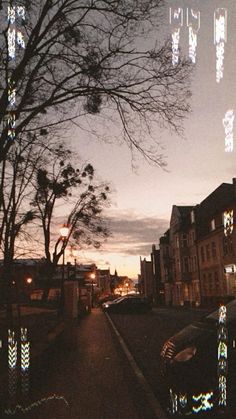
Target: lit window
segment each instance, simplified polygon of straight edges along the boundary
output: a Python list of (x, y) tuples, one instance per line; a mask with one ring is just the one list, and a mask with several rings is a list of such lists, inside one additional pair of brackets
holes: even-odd
[(215, 230), (215, 219), (212, 219), (211, 222), (211, 231)]

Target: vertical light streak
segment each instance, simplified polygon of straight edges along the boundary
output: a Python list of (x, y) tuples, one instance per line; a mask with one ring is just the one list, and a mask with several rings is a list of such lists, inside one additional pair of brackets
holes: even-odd
[(178, 398), (177, 394), (175, 394), (172, 390), (171, 388), (170, 390), (170, 394), (171, 408), (172, 412), (170, 413), (174, 414), (177, 413), (178, 409)]
[(8, 390), (10, 398), (14, 398), (16, 394), (17, 386), (17, 368), (16, 370), (17, 364), (17, 342), (15, 338), (15, 333), (9, 329), (8, 332)]
[(8, 365), (9, 369), (14, 369), (16, 368), (17, 360), (17, 342), (15, 338), (15, 333), (9, 329), (8, 332)]
[(216, 81), (218, 84), (222, 78), (223, 80), (224, 64), (224, 58), (225, 44), (227, 41), (227, 9), (223, 8), (219, 8), (215, 10), (214, 15), (214, 43), (216, 46)]
[[(12, 67), (8, 69), (11, 71), (15, 68), (16, 52), (16, 44), (21, 48), (25, 49), (25, 43), (24, 36), (20, 29), (16, 25), (17, 21), (21, 22), (25, 20), (25, 6), (14, 6), (10, 5), (8, 8), (8, 27), (7, 38), (8, 56), (8, 60)], [(15, 110), (16, 100), (16, 92), (15, 83), (11, 76), (8, 79), (8, 100), (9, 110), (6, 118), (7, 126), (7, 136), (9, 140), (13, 141), (15, 138), (16, 116)]]
[(28, 339), (28, 332), (26, 328), (21, 328), (21, 385), (22, 393), (25, 397), (28, 394), (29, 390), (29, 377), (30, 357), (30, 343)]
[(21, 369), (22, 371), (26, 371), (29, 369), (30, 365), (30, 344), (28, 340), (28, 333), (26, 328), (21, 328)]
[(229, 109), (225, 114), (225, 115), (222, 121), (225, 131), (225, 152), (232, 152), (233, 150), (234, 141), (233, 134), (233, 126), (235, 117), (234, 112), (232, 109)]
[(189, 10), (187, 7), (187, 26), (189, 29), (189, 57), (193, 64), (197, 63), (196, 62), (197, 52), (197, 34), (200, 28), (200, 13), (199, 11), (195, 11), (192, 9)]
[(218, 339), (218, 366), (217, 370), (218, 378), (218, 384), (219, 398), (218, 403), (219, 407), (225, 408), (227, 405), (227, 370), (228, 366), (227, 351), (227, 344), (228, 336), (226, 324), (226, 314), (227, 316), (226, 306), (223, 305), (219, 307), (218, 335), (217, 337)]
[(183, 25), (183, 9), (181, 8), (176, 9), (170, 8), (169, 11), (169, 21), (171, 26), (172, 24), (172, 62), (173, 66), (177, 64), (178, 64), (179, 58), (179, 49), (180, 33), (180, 29)]
[(233, 230), (233, 221), (234, 223), (233, 216), (233, 210), (228, 210), (230, 211), (225, 211), (223, 215), (224, 221), (224, 235), (227, 236), (231, 234), (232, 234)]

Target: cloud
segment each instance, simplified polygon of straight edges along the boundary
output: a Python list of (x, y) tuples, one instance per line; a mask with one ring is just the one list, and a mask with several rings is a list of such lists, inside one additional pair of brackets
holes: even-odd
[(125, 255), (136, 255), (145, 256), (150, 254), (152, 246), (152, 244), (157, 244), (161, 235), (169, 228), (169, 220), (158, 218), (154, 216), (145, 216), (139, 215), (130, 210), (128, 211), (118, 211), (114, 212), (108, 217), (108, 221), (112, 235), (103, 247), (106, 252), (119, 253)]

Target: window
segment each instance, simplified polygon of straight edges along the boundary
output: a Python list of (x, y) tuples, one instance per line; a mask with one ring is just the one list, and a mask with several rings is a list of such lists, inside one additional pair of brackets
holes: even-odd
[(215, 242), (213, 242), (211, 243), (212, 257), (215, 258), (216, 256), (216, 246)]
[(212, 273), (209, 273), (208, 276), (209, 290), (210, 293), (214, 292), (213, 291), (213, 282)]
[(184, 259), (184, 272), (189, 272), (188, 258), (186, 256)]
[(194, 223), (195, 221), (195, 215), (193, 209), (190, 214), (191, 218), (191, 223)]
[(215, 230), (215, 219), (212, 219), (211, 222), (211, 231)]
[(229, 237), (225, 237), (222, 239), (223, 255), (225, 256), (229, 254), (232, 254), (233, 252), (233, 245), (232, 241)]
[(177, 248), (179, 248), (179, 238), (177, 235), (175, 238), (176, 243), (175, 243)]
[(183, 234), (182, 239), (182, 243), (183, 247), (185, 247), (186, 249), (187, 245), (187, 235), (185, 234)]
[(224, 256), (228, 254), (228, 243), (226, 238), (224, 237), (222, 240), (223, 256), (224, 254)]
[(218, 288), (219, 288), (219, 280), (218, 273), (216, 270), (214, 273), (215, 287)]
[(195, 238), (195, 231), (193, 231), (192, 234), (192, 244), (194, 244)]
[(209, 260), (210, 258), (210, 246), (208, 243), (206, 246), (206, 259)]
[(202, 262), (205, 262), (205, 257), (204, 248), (205, 247), (201, 246), (201, 258)]

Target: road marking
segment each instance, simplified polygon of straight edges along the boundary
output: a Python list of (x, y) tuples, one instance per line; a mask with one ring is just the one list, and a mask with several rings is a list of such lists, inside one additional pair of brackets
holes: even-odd
[(155, 414), (158, 419), (167, 419), (167, 416), (164, 411), (160, 404), (156, 398), (151, 388), (140, 369), (125, 343), (122, 337), (115, 326), (108, 313), (105, 313), (105, 314), (115, 333), (124, 352), (140, 384), (142, 387), (148, 402)]

